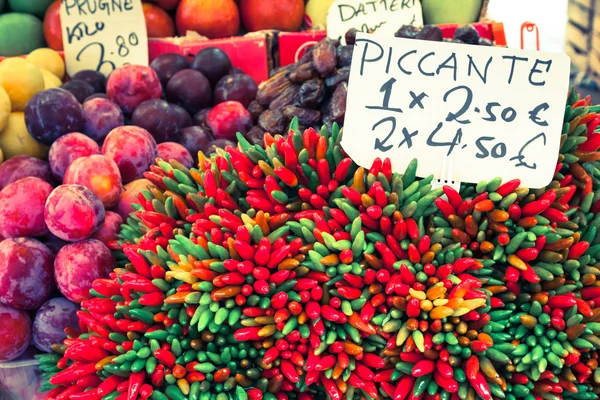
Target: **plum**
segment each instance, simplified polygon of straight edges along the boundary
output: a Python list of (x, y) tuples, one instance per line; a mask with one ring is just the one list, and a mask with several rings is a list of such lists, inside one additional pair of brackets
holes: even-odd
[(133, 112), (138, 105), (147, 100), (160, 98), (162, 94), (162, 89), (159, 78), (154, 70), (149, 67), (137, 65), (125, 65), (115, 70), (109, 77), (107, 83), (107, 96), (114, 102), (121, 107), (124, 112), (129, 113)]
[(198, 126), (191, 126), (183, 129), (179, 143), (185, 147), (195, 160), (197, 156), (198, 151), (206, 152), (207, 147), (209, 142), (213, 139), (212, 136), (208, 130), (202, 127)]
[(209, 80), (200, 72), (193, 69), (185, 69), (176, 73), (170, 80), (166, 88), (166, 95), (167, 99), (170, 103), (174, 103), (180, 105), (192, 114), (197, 112), (206, 107), (210, 107), (212, 100), (212, 92)]
[(107, 136), (109, 132), (118, 127), (124, 125), (124, 117), (120, 108), (113, 102), (106, 98), (99, 98), (95, 98), (86, 100), (83, 105), (83, 116), (84, 118), (83, 133), (99, 143)]
[(108, 99), (108, 96), (104, 93), (96, 93), (92, 95), (85, 99), (85, 101), (88, 101), (93, 99), (98, 98)]
[(140, 104), (133, 113), (132, 118), (132, 124), (145, 129), (153, 136), (157, 143), (169, 141), (177, 140), (179, 135), (181, 116), (165, 100), (157, 99), (151, 99)]
[(79, 103), (83, 103), (85, 100), (87, 98), (95, 93), (94, 87), (86, 81), (74, 79), (67, 82), (61, 86), (61, 88), (68, 91), (75, 96)]
[(239, 101), (246, 109), (255, 98), (258, 90), (258, 86), (255, 80), (247, 74), (236, 74), (234, 75), (227, 75), (220, 79), (215, 88), (214, 93), (214, 103), (216, 104), (228, 101)]
[(69, 165), (76, 159), (96, 154), (100, 154), (100, 147), (94, 140), (80, 133), (71, 133), (60, 137), (54, 142), (50, 148), (48, 157), (51, 170), (54, 176), (57, 180), (62, 181), (65, 173)]
[(169, 104), (172, 109), (178, 114), (179, 118), (179, 125), (180, 129), (193, 125), (192, 117), (190, 115), (184, 108), (176, 104)]
[(188, 60), (185, 56), (175, 53), (166, 53), (159, 56), (153, 60), (150, 66), (157, 74), (162, 85), (166, 87), (169, 81), (174, 74), (184, 69), (188, 69), (190, 64)]
[(122, 190), (122, 182), (120, 172), (116, 163), (112, 160), (103, 155), (97, 154), (74, 160), (68, 168), (65, 174), (63, 183), (81, 185), (91, 190), (101, 201), (106, 210), (113, 207), (118, 203)]
[(179, 162), (187, 168), (191, 168), (193, 164), (193, 160), (189, 151), (185, 147), (178, 143), (170, 142), (165, 142), (158, 145), (158, 157), (166, 161), (169, 161), (173, 159)]
[(53, 265), (54, 255), (47, 247), (37, 240), (29, 238), (9, 238), (0, 242), (0, 301), (4, 304), (15, 308), (27, 310), (36, 309), (49, 299), (54, 287)]
[(18, 155), (7, 160), (0, 165), (0, 189), (13, 182), (26, 177), (37, 177), (49, 183), (53, 181), (51, 169), (47, 162), (44, 161), (37, 158), (25, 155)]
[(113, 160), (117, 165), (120, 171), (123, 182), (127, 183), (143, 177), (143, 173), (153, 164), (157, 155), (157, 146), (156, 142), (150, 133), (142, 128), (134, 126), (124, 126), (116, 128), (108, 134), (104, 142), (102, 148), (102, 154)]
[(27, 237), (40, 236), (47, 233), (48, 229), (44, 220), (44, 207), (46, 201), (53, 189), (51, 185), (41, 179), (34, 177), (28, 177), (9, 184), (0, 191), (0, 223), (0, 233), (4, 238), (13, 237)]
[(27, 312), (15, 309), (11, 307), (0, 304), (0, 319), (2, 322), (0, 325), (0, 361), (4, 362), (13, 360), (21, 355), (28, 347), (31, 341), (31, 320)]
[(101, 201), (90, 189), (80, 185), (67, 184), (59, 186), (51, 193), (46, 202), (44, 213), (45, 222), (52, 234), (63, 240), (71, 242), (82, 240), (88, 238), (95, 232), (101, 228), (105, 218), (105, 211)]
[(110, 242), (118, 239), (118, 234), (120, 231), (120, 227), (123, 222), (123, 220), (119, 214), (115, 212), (111, 211), (106, 211), (105, 220), (101, 228), (97, 231), (91, 236), (92, 239), (96, 239), (108, 246)]
[(83, 114), (81, 106), (75, 97), (69, 92), (63, 89), (57, 88), (51, 88), (39, 92), (30, 99), (25, 108), (25, 120), (28, 132), (37, 141), (46, 145), (50, 145), (61, 136), (73, 132), (81, 132), (83, 125)]
[(139, 179), (125, 185), (123, 193), (119, 202), (116, 208), (117, 213), (122, 217), (123, 221), (126, 221), (130, 213), (134, 211), (134, 210), (131, 204), (135, 203), (139, 203), (138, 198), (138, 194), (143, 190), (147, 190), (147, 186), (154, 186), (149, 180), (145, 179)]
[(236, 101), (227, 101), (217, 105), (212, 109), (208, 115), (207, 122), (212, 131), (215, 138), (222, 138), (231, 140), (235, 140), (237, 131), (245, 135), (252, 127), (252, 115), (246, 110), (242, 104)]
[(212, 109), (213, 108), (205, 108), (194, 114), (193, 119), (193, 125), (202, 127), (210, 131), (210, 127), (209, 127), (207, 122), (208, 118), (208, 115)]
[(95, 93), (100, 94), (106, 92), (106, 77), (101, 73), (97, 71), (93, 70), (82, 70), (73, 75), (72, 79), (77, 80), (85, 81), (93, 87)]
[(90, 239), (79, 242), (68, 244), (61, 249), (57, 255), (54, 264), (54, 272), (57, 285), (61, 293), (68, 299), (76, 303), (80, 303), (84, 300), (91, 298), (89, 291), (94, 280), (108, 277), (109, 273), (114, 269), (114, 260), (110, 251), (103, 243), (95, 239)]
[(191, 64), (191, 68), (201, 72), (206, 76), (213, 86), (225, 75), (231, 74), (232, 70), (232, 64), (227, 54), (222, 50), (215, 47), (211, 47), (199, 51), (195, 56)]
[(50, 233), (39, 239), (55, 256), (61, 248), (69, 242), (67, 242), (62, 240)]
[(66, 327), (78, 329), (78, 319), (76, 313), (79, 309), (78, 305), (62, 297), (58, 297), (49, 300), (44, 303), (37, 312), (33, 324), (33, 342), (36, 348), (44, 352), (52, 352), (51, 346), (62, 342), (66, 337), (64, 330)]

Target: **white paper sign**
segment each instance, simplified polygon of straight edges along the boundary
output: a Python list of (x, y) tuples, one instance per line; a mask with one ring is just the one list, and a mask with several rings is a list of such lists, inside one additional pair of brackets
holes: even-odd
[(333, 39), (340, 39), (345, 44), (344, 37), (349, 29), (354, 28), (364, 32), (374, 32), (392, 36), (398, 31), (401, 26), (406, 25), (423, 26), (422, 12), (420, 0), (337, 0), (330, 6), (327, 18), (327, 32), (329, 37)]
[(390, 157), (395, 171), (403, 172), (413, 157), (419, 160), (418, 175), (440, 177), (445, 158), (453, 157), (452, 180), (473, 183), (499, 176), (506, 180), (519, 178), (525, 187), (538, 188), (546, 186), (552, 179), (557, 160), (569, 79), (570, 59), (564, 54), (395, 38), (358, 33), (353, 56), (342, 145), (346, 152), (361, 166), (369, 167), (376, 157)]
[(117, 68), (126, 64), (148, 65), (148, 44), (147, 33), (141, 0), (62, 0), (60, 11), (66, 65), (68, 74), (72, 76), (77, 72), (83, 70), (96, 70), (108, 75)]

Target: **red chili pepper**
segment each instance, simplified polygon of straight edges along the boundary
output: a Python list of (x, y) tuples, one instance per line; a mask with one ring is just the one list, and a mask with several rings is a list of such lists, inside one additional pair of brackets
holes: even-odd
[(262, 327), (245, 327), (237, 330), (234, 334), (234, 338), (237, 340), (241, 341), (262, 340), (262, 339), (258, 334), (258, 333)]
[(547, 305), (552, 308), (557, 308), (566, 309), (571, 307), (577, 305), (576, 299), (573, 297), (565, 295), (555, 295), (557, 296), (553, 296), (548, 299)]
[(175, 365), (176, 361), (176, 357), (168, 350), (159, 349), (154, 352), (154, 354), (155, 358), (168, 367), (171, 368)]
[[(97, 389), (93, 389), (88, 391), (80, 393), (72, 394), (70, 395), (69, 399), (76, 400), (100, 400), (101, 398), (102, 397), (97, 394)], [(78, 389), (81, 390), (81, 388)]]
[(145, 306), (154, 307), (162, 306), (164, 303), (165, 296), (163, 292), (153, 292), (142, 295), (138, 300), (140, 304)]
[(140, 371), (138, 372), (133, 372), (130, 374), (127, 395), (127, 400), (136, 400), (138, 396), (141, 387), (144, 381), (145, 375), (145, 371)]
[(560, 223), (561, 222), (566, 222), (570, 219), (567, 215), (560, 211), (554, 208), (549, 208), (543, 212), (542, 215), (547, 218), (550, 222)]
[(321, 376), (321, 382), (327, 393), (332, 400), (341, 400), (342, 396), (341, 392), (338, 388), (334, 381), (323, 376)]
[(362, 294), (361, 290), (351, 287), (346, 286), (342, 286), (337, 288), (339, 295), (344, 298), (348, 300), (354, 300), (359, 299), (362, 295)]
[(440, 374), (441, 375), (445, 378), (450, 378), (453, 376), (454, 372), (451, 366), (447, 363), (439, 359), (436, 362), (436, 367), (435, 367)]
[(412, 374), (414, 377), (418, 377), (431, 374), (434, 371), (435, 367), (435, 362), (431, 360), (427, 359), (425, 359), (418, 362), (413, 366), (412, 370)]
[[(134, 267), (138, 274), (142, 276), (147, 278), (151, 278), (150, 266), (144, 256), (143, 256), (137, 252), (134, 246), (124, 246), (123, 251), (127, 257)], [(176, 225), (166, 224), (172, 227)]]
[(471, 385), (482, 399), (488, 400), (492, 398), (490, 389), (482, 373), (478, 372), (475, 379), (468, 379)]
[(384, 359), (372, 353), (365, 353), (361, 361), (367, 366), (371, 368), (378, 369), (382, 368), (386, 365)]
[(376, 328), (372, 325), (370, 323), (364, 322), (356, 312), (354, 312), (349, 318), (348, 320), (350, 324), (351, 325), (356, 328), (370, 335), (375, 335), (376, 333)]
[(397, 384), (396, 388), (393, 395), (393, 400), (402, 400), (406, 399), (410, 392), (412, 392), (414, 387), (415, 377), (409, 375), (405, 375), (400, 378)]
[(592, 317), (594, 314), (592, 309), (589, 304), (585, 301), (580, 299), (576, 299), (578, 311), (584, 316), (587, 317)]
[(523, 271), (520, 271), (521, 275), (527, 282), (533, 283), (537, 283), (541, 280), (537, 274), (533, 269), (528, 263), (524, 263), (527, 269)]
[(520, 184), (520, 180), (519, 179), (514, 179), (503, 184), (495, 191), (503, 197), (505, 197), (512, 193), (518, 188)]
[(588, 249), (590, 245), (590, 243), (586, 241), (580, 241), (572, 246), (569, 250), (568, 257), (570, 259), (579, 259)]
[(300, 377), (297, 372), (295, 366), (290, 362), (286, 360), (282, 360), (281, 363), (281, 371), (286, 378), (291, 382), (293, 383), (297, 383), (300, 379)]
[(446, 378), (436, 371), (433, 374), (434, 379), (437, 384), (442, 388), (446, 390), (451, 393), (456, 393), (458, 390), (458, 383), (452, 378)]
[(56, 396), (56, 400), (69, 400), (71, 396), (75, 394), (81, 390), (79, 387), (75, 386), (71, 386), (65, 390), (60, 393), (60, 394)]
[(471, 380), (477, 379), (476, 378), (479, 371), (479, 361), (477, 357), (478, 356), (471, 355), (467, 360), (465, 363), (465, 373), (468, 379)]
[(446, 218), (450, 216), (451, 215), (456, 214), (456, 211), (452, 205), (446, 201), (441, 198), (435, 198), (435, 203), (438, 208), (441, 212)]
[(550, 207), (551, 203), (550, 199), (539, 199), (541, 200), (536, 200), (529, 203), (522, 207), (522, 216), (525, 217), (534, 216), (542, 213)]

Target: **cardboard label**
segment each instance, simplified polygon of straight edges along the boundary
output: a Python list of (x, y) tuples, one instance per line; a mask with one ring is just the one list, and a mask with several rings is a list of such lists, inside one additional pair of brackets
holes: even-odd
[(552, 179), (558, 156), (566, 97), (568, 92), (570, 59), (564, 54), (395, 38), (359, 33), (356, 41), (349, 81), (349, 89), (342, 147), (361, 166), (370, 167), (376, 157), (390, 157), (395, 171), (403, 172), (413, 157), (419, 160), (418, 175), (440, 177), (444, 162), (453, 157), (452, 180), (474, 183), (500, 176), (505, 180), (520, 178), (523, 186), (534, 188), (545, 187)]
[(83, 70), (95, 70), (108, 75), (117, 68), (127, 64), (148, 65), (148, 40), (141, 0), (62, 0), (60, 11), (66, 65), (68, 74), (72, 76), (77, 72)]
[(423, 26), (422, 11), (420, 0), (337, 0), (330, 6), (327, 18), (327, 33), (330, 38), (341, 40), (345, 44), (344, 36), (349, 29), (355, 28), (362, 32), (379, 33), (389, 36), (394, 36), (401, 26), (406, 25)]

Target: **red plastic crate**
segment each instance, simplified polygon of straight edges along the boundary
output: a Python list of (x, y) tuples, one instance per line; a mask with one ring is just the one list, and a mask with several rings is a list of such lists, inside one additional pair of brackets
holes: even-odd
[[(281, 33), (279, 36), (279, 47), (280, 65), (283, 66), (291, 64), (297, 61), (304, 53), (307, 49), (322, 39), (326, 37), (326, 31), (304, 31), (306, 32)], [(478, 31), (481, 36), (490, 40), (495, 41), (497, 45), (503, 46), (506, 45), (503, 24), (499, 23), (485, 22), (472, 24)], [(452, 38), (456, 29), (461, 25), (455, 24), (445, 24), (440, 27), (445, 38)]]

